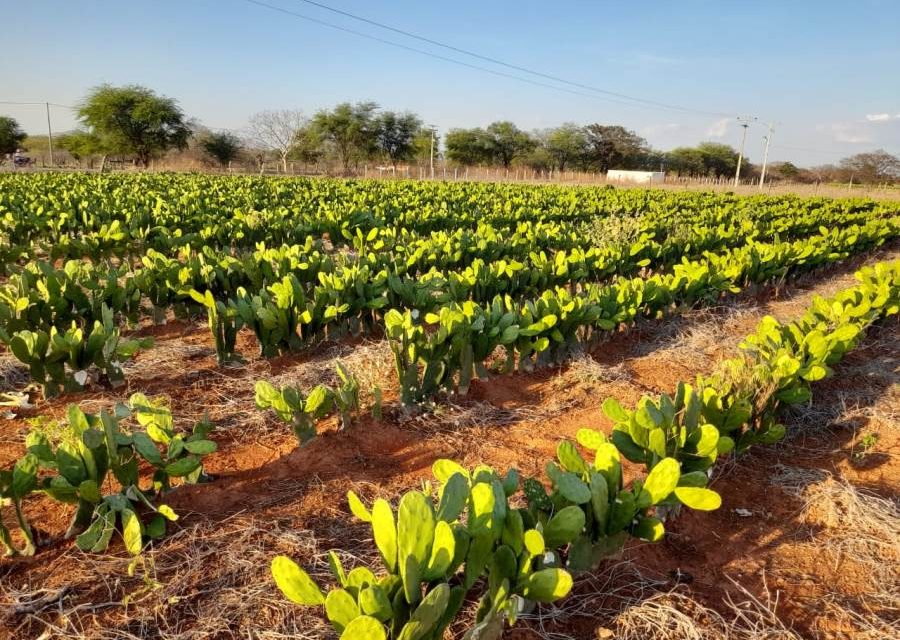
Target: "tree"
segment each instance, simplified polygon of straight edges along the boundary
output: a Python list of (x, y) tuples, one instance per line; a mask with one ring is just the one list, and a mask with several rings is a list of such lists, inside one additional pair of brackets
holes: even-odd
[(790, 162), (783, 162), (770, 163), (769, 167), (769, 174), (775, 177), (787, 180), (796, 180), (800, 178), (802, 172), (797, 166)]
[(384, 111), (377, 116), (374, 121), (375, 143), (378, 149), (388, 157), (393, 167), (400, 161), (409, 159), (413, 155), (415, 150), (414, 146), (415, 140), (422, 127), (422, 121), (414, 114), (408, 112), (400, 114), (390, 111)]
[(101, 139), (103, 148), (110, 152), (134, 156), (141, 166), (147, 167), (151, 159), (172, 148), (182, 149), (186, 147), (191, 131), (181, 110), (173, 99), (158, 95), (150, 89), (136, 85), (120, 87), (102, 85), (93, 89), (82, 102), (78, 110), (79, 117), (95, 136)]
[(203, 134), (200, 140), (200, 145), (204, 152), (219, 163), (222, 167), (227, 167), (240, 153), (242, 146), (240, 139), (232, 133), (228, 132), (208, 132)]
[(0, 116), (0, 154), (11, 154), (15, 152), (27, 135), (14, 118), (6, 116)]
[(553, 156), (545, 144), (540, 144), (525, 154), (520, 156), (518, 160), (521, 164), (535, 171), (548, 171), (555, 167), (559, 167), (558, 159)]
[(671, 151), (666, 154), (666, 163), (668, 169), (682, 175), (703, 175), (707, 172), (702, 152), (695, 148), (689, 147), (679, 147)]
[(508, 121), (501, 121), (490, 124), (484, 132), (484, 141), (490, 158), (508, 169), (516, 156), (527, 153), (533, 149), (537, 143), (529, 134), (521, 130), (514, 124)]
[(486, 134), (483, 129), (478, 128), (472, 129), (462, 129), (458, 128), (449, 130), (445, 137), (445, 145), (447, 158), (453, 162), (466, 166), (476, 165), (491, 162), (491, 155)]
[(434, 131), (428, 128), (420, 128), (416, 133), (412, 143), (411, 159), (420, 164), (429, 164), (433, 153), (437, 158), (439, 142)]
[(66, 151), (74, 158), (78, 160), (92, 156), (105, 154), (106, 151), (100, 138), (90, 132), (81, 130), (77, 130), (58, 137), (56, 140), (57, 145)]
[(587, 151), (588, 141), (584, 128), (572, 123), (566, 123), (546, 133), (544, 145), (556, 168), (560, 171), (565, 171), (568, 165), (580, 163), (583, 159)]
[(319, 133), (311, 123), (309, 121), (296, 133), (293, 147), (290, 152), (291, 157), (296, 158), (307, 164), (316, 164), (324, 156), (323, 143), (322, 139)]
[(362, 159), (368, 158), (376, 149), (377, 140), (374, 114), (378, 108), (375, 102), (361, 102), (354, 105), (347, 103), (338, 104), (333, 110), (320, 110), (312, 120), (313, 127), (323, 140), (333, 147), (338, 156), (345, 174), (349, 172), (351, 164), (357, 163)]
[(584, 128), (586, 139), (586, 145), (585, 158), (586, 162), (602, 172), (606, 172), (610, 169), (634, 169), (645, 165), (649, 147), (646, 140), (634, 132), (623, 127), (614, 125), (610, 126), (598, 124), (592, 124)]
[(253, 142), (265, 149), (277, 153), (281, 162), (283, 172), (287, 174), (287, 160), (295, 143), (298, 132), (305, 126), (306, 122), (301, 112), (297, 110), (269, 110), (256, 113), (249, 119), (249, 135)]
[(900, 159), (882, 149), (876, 151), (857, 154), (841, 160), (840, 166), (854, 181), (870, 183), (892, 182), (900, 179)]
[[(725, 144), (710, 142), (703, 142), (696, 147), (702, 155), (705, 167), (705, 173), (720, 176), (730, 176), (735, 174), (737, 167), (739, 153), (732, 147)], [(742, 174), (749, 174), (752, 169), (748, 156), (744, 156), (742, 160)]]
[[(733, 148), (724, 144), (709, 142), (700, 143), (696, 148), (688, 147), (679, 147), (666, 154), (666, 161), (669, 169), (681, 174), (696, 175), (730, 176), (735, 174), (738, 160), (738, 152)], [(749, 175), (754, 169), (748, 159), (744, 157), (742, 167), (742, 174)]]

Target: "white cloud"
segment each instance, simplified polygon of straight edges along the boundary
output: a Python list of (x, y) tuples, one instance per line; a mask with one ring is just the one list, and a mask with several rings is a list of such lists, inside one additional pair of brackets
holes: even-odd
[(707, 136), (715, 138), (723, 138), (727, 133), (729, 125), (733, 119), (729, 118), (723, 118), (710, 125), (706, 132)]
[(872, 141), (871, 135), (861, 127), (853, 123), (834, 123), (830, 125), (831, 133), (835, 141), (839, 142), (855, 144), (863, 143), (867, 143)]
[(888, 113), (880, 113), (876, 114), (866, 114), (866, 120), (874, 123), (887, 122), (893, 120), (900, 120), (900, 113), (892, 115)]

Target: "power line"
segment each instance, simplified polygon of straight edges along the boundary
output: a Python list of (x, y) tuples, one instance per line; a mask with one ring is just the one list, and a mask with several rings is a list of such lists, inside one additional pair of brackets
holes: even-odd
[(51, 102), (40, 102), (18, 101), (8, 101), (0, 100), (0, 104), (8, 105), (29, 106), (44, 106), (48, 104), (52, 106), (64, 108), (72, 110), (77, 110), (77, 107)]
[(432, 39), (424, 36), (339, 9), (335, 8), (314, 0), (296, 0), (341, 15), (430, 44), (508, 68), (540, 77), (571, 86), (628, 100), (669, 109), (696, 113), (705, 115), (732, 116), (733, 114), (721, 112), (707, 111), (640, 98), (582, 83), (569, 80), (556, 75), (546, 73), (495, 58)]
[(772, 145), (772, 149), (777, 149), (797, 151), (801, 151), (805, 152), (826, 154), (833, 155), (844, 155), (848, 152), (834, 151), (829, 151), (825, 150), (791, 146), (781, 145)]
[[(465, 67), (530, 84), (592, 99), (635, 107), (651, 109), (660, 109), (686, 111), (679, 107), (637, 103), (600, 96), (570, 89), (466, 62), (369, 34), (316, 18), (258, 0), (244, 0), (245, 2), (311, 22), (323, 26), (377, 42)], [(732, 114), (713, 112), (697, 112), (709, 115), (731, 116)], [(632, 100), (640, 99), (628, 98)]]

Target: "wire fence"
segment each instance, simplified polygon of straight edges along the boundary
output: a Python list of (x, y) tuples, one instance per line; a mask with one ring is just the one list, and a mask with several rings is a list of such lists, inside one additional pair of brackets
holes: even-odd
[(638, 183), (625, 180), (608, 179), (605, 173), (597, 171), (542, 170), (518, 166), (504, 167), (453, 166), (443, 161), (436, 162), (433, 168), (429, 165), (396, 165), (361, 164), (345, 170), (331, 165), (288, 162), (286, 172), (280, 161), (267, 161), (260, 163), (249, 161), (235, 163), (226, 168), (214, 167), (204, 160), (184, 157), (164, 158), (154, 162), (146, 169), (137, 166), (130, 161), (112, 157), (102, 162), (98, 157), (79, 161), (62, 154), (55, 154), (55, 162), (51, 166), (47, 152), (31, 154), (31, 163), (25, 168), (13, 168), (11, 159), (0, 158), (0, 172), (17, 171), (79, 171), (96, 172), (102, 166), (105, 171), (121, 172), (146, 170), (157, 171), (195, 172), (228, 175), (243, 175), (337, 177), (388, 180), (417, 180), (585, 185), (648, 189), (695, 190), (735, 193), (745, 195), (761, 193), (842, 198), (855, 197), (888, 200), (900, 200), (900, 185), (821, 182), (804, 183), (772, 178), (761, 189), (757, 176), (745, 178), (735, 185), (733, 176), (688, 176), (666, 173), (662, 179), (654, 178)]

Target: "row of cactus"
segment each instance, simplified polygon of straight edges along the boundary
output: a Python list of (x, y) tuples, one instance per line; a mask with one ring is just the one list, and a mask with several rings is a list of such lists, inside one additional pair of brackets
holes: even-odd
[(812, 398), (811, 384), (832, 374), (831, 367), (856, 345), (867, 327), (875, 320), (897, 314), (900, 307), (900, 260), (862, 268), (854, 275), (859, 282), (827, 299), (816, 296), (803, 316), (785, 325), (770, 316), (763, 317), (755, 331), (741, 343), (742, 355), (723, 361), (712, 375), (698, 378), (695, 385), (680, 382), (674, 396), (642, 397), (634, 410), (626, 410), (612, 397), (603, 404), (604, 413), (614, 422), (612, 441), (625, 457), (650, 469), (663, 457), (676, 457), (686, 471), (708, 471), (719, 456), (735, 449), (739, 454), (755, 444), (771, 444), (784, 438), (787, 429), (776, 420), (782, 406), (806, 403)]
[[(293, 602), (307, 606), (324, 605), (326, 616), (342, 639), (386, 640), (390, 638), (439, 640), (474, 588), (486, 577), (474, 625), (465, 636), (469, 640), (499, 639), (505, 626), (539, 602), (554, 602), (569, 594), (573, 573), (595, 569), (604, 559), (619, 552), (630, 537), (655, 543), (665, 535), (665, 521), (684, 506), (701, 512), (720, 508), (722, 498), (708, 486), (717, 457), (757, 442), (775, 442), (778, 431), (760, 430), (759, 414), (773, 415), (783, 398), (808, 398), (808, 384), (824, 375), (793, 375), (837, 362), (872, 322), (900, 311), (900, 260), (858, 271), (859, 284), (827, 300), (817, 298), (804, 316), (780, 331), (781, 342), (773, 341), (771, 320), (767, 318), (746, 342), (747, 356), (723, 367), (782, 370), (772, 376), (781, 381), (761, 399), (744, 388), (739, 402), (735, 398), (741, 385), (721, 387), (722, 373), (698, 381), (697, 387), (680, 383), (673, 399), (663, 394), (657, 401), (645, 396), (631, 412), (612, 399), (604, 403), (604, 412), (615, 422), (611, 438), (593, 429), (579, 429), (575, 442), (560, 441), (554, 462), (546, 464), (549, 491), (539, 479), (527, 478), (521, 487), (528, 507), (514, 508), (511, 503), (521, 484), (515, 469), (502, 476), (483, 464), (471, 472), (450, 460), (438, 460), (432, 468), (438, 487), (425, 482), (423, 490), (403, 494), (395, 514), (387, 500), (377, 499), (369, 510), (353, 492), (347, 493), (350, 512), (369, 524), (385, 569), (378, 575), (363, 566), (346, 573), (337, 555), (331, 551), (329, 564), (338, 585), (326, 594), (301, 567), (285, 555), (274, 558), (271, 569), (276, 585)], [(624, 486), (621, 456), (645, 466), (647, 475)]]
[[(703, 247), (720, 248), (721, 244), (704, 235), (677, 256), (669, 250), (648, 250), (661, 223), (650, 217), (637, 245), (585, 249), (576, 245), (548, 256), (543, 247), (525, 244), (518, 257), (502, 254), (490, 262), (477, 257), (461, 270), (424, 270), (437, 250), (438, 239), (423, 236), (414, 247), (392, 244), (394, 251), (331, 256), (322, 251), (321, 243), (308, 237), (306, 244), (272, 249), (260, 245), (254, 252), (237, 255), (209, 248), (169, 258), (151, 249), (142, 258), (143, 266), (130, 271), (127, 266), (70, 261), (61, 268), (43, 262), (20, 271), (0, 291), (0, 329), (8, 333), (64, 331), (73, 321), (85, 333), (96, 322), (106, 323), (103, 309), (112, 310), (114, 317), (134, 321), (140, 316), (144, 299), (150, 302), (154, 319), (163, 320), (169, 307), (179, 315), (205, 310), (220, 363), (237, 362), (236, 339), (242, 326), (255, 332), (263, 357), (298, 350), (314, 341), (373, 330), (386, 307), (417, 309), (424, 315), (457, 314), (457, 308), (469, 300), (492, 307), (523, 295), (538, 296), (523, 305), (514, 304), (519, 332), (514, 349), (508, 348), (508, 368), (516, 357), (521, 369), (564, 359), (586, 339), (642, 315), (657, 313), (675, 303), (687, 305), (717, 297), (730, 279), (713, 275), (728, 272), (733, 255), (753, 246), (752, 264), (744, 266), (744, 279), (757, 282), (783, 275), (786, 263), (802, 262), (807, 268), (822, 263), (823, 244), (831, 247), (827, 261), (876, 245), (897, 232), (895, 219), (879, 219), (787, 243), (753, 244), (722, 254), (724, 263), (708, 252), (701, 260), (686, 260), (700, 255)], [(589, 282), (632, 270), (650, 259), (645, 253), (667, 265), (682, 257), (672, 270), (679, 287), (673, 291), (673, 282), (651, 283), (621, 279), (615, 289), (597, 289), (588, 296), (572, 293)], [(454, 340), (472, 345), (453, 349), (461, 353), (445, 363), (442, 388), (465, 390), (469, 379), (483, 367), (478, 352), (497, 346), (498, 340), (465, 341), (454, 335)], [(366, 248), (368, 236), (352, 236), (354, 243)], [(734, 230), (717, 230), (732, 239), (723, 246), (734, 246)], [(809, 234), (806, 221), (796, 227)], [(471, 349), (473, 366), (466, 362)], [(406, 256), (415, 246), (414, 258)]]
[[(264, 357), (297, 349), (314, 341), (372, 329), (382, 317), (386, 333), (397, 343), (395, 348), (403, 380), (419, 379), (420, 385), (412, 393), (404, 383), (405, 396), (430, 397), (432, 388), (465, 393), (473, 376), (486, 377), (485, 361), (499, 346), (507, 352), (505, 371), (516, 365), (523, 370), (565, 360), (582, 347), (603, 338), (621, 324), (643, 317), (655, 317), (676, 308), (711, 302), (747, 283), (762, 283), (833, 262), (881, 244), (898, 232), (896, 220), (873, 220), (790, 241), (758, 242), (750, 238), (744, 245), (716, 253), (703, 252), (692, 260), (685, 256), (666, 273), (643, 278), (618, 278), (606, 285), (590, 284), (606, 271), (589, 269), (577, 270), (558, 280), (550, 278), (546, 290), (519, 273), (528, 273), (526, 262), (499, 260), (471, 280), (471, 288), (460, 285), (462, 274), (429, 272), (411, 279), (394, 273), (373, 255), (371, 262), (336, 268), (332, 273), (318, 273), (319, 283), (307, 291), (291, 273), (253, 297), (243, 292), (218, 304), (218, 318), (227, 324), (224, 331), (210, 323), (215, 336), (234, 335), (242, 325), (254, 329)], [(563, 267), (535, 252), (530, 258), (558, 271)], [(498, 282), (515, 281), (517, 285), (491, 287), (478, 283), (485, 278)], [(421, 324), (436, 328), (422, 332), (402, 326)], [(411, 357), (406, 346), (415, 339), (417, 355)], [(521, 301), (521, 296), (538, 294), (534, 299)], [(570, 265), (564, 255), (561, 264)]]
[[(67, 328), (74, 320), (83, 328), (100, 319), (103, 305), (113, 310), (117, 319), (134, 323), (148, 313), (156, 322), (164, 322), (169, 308), (180, 318), (203, 310), (206, 301), (193, 299), (190, 291), (209, 292), (218, 300), (245, 301), (253, 307), (273, 292), (267, 288), (284, 283), (287, 276), (293, 276), (308, 298), (318, 298), (313, 289), (320, 287), (334, 299), (335, 292), (359, 286), (366, 288), (368, 279), (377, 285), (371, 296), (387, 295), (393, 305), (420, 302), (419, 289), (429, 298), (440, 297), (452, 275), (445, 276), (441, 270), (468, 263), (490, 265), (486, 260), (496, 260), (500, 265), (516, 256), (526, 259), (535, 250), (540, 262), (548, 260), (542, 252), (554, 249), (550, 230), (508, 233), (485, 225), (478, 232), (463, 228), (450, 233), (438, 232), (420, 236), (405, 229), (386, 227), (372, 229), (370, 233), (392, 238), (390, 251), (381, 240), (358, 254), (327, 254), (321, 240), (307, 235), (303, 243), (271, 247), (259, 242), (253, 250), (237, 252), (204, 246), (196, 251), (183, 249), (168, 255), (149, 247), (134, 267), (125, 262), (69, 260), (60, 265), (38, 259), (20, 267), (13, 264), (11, 277), (0, 288), (0, 328), (10, 333), (25, 329)], [(584, 251), (575, 251), (571, 256), (563, 249), (552, 254), (557, 262), (583, 261)], [(443, 300), (458, 299), (464, 293), (451, 291)], [(384, 289), (385, 273), (390, 277), (390, 286)], [(420, 288), (418, 276), (424, 276)]]
[[(486, 589), (481, 598), (475, 624), (467, 638), (498, 639), (507, 620), (513, 623), (518, 615), (531, 609), (536, 602), (552, 602), (566, 596), (572, 587), (572, 577), (565, 569), (547, 560), (550, 549), (539, 524), (535, 523), (527, 510), (514, 508), (509, 502), (518, 490), (518, 475), (513, 471), (502, 477), (486, 465), (478, 467), (471, 473), (449, 460), (440, 460), (433, 465), (438, 487), (427, 483), (422, 491), (414, 490), (403, 494), (395, 512), (385, 499), (377, 499), (369, 510), (353, 492), (347, 494), (351, 510), (361, 520), (370, 523), (375, 544), (382, 559), (383, 569), (378, 575), (361, 566), (346, 573), (337, 555), (331, 552), (329, 562), (337, 585), (325, 594), (303, 569), (285, 555), (274, 558), (271, 567), (276, 584), (291, 601), (306, 606), (324, 605), (326, 616), (343, 639), (370, 639), (439, 640), (473, 589), (486, 576)], [(559, 539), (574, 538), (578, 533), (572, 523), (558, 523), (548, 531)]]
[[(359, 254), (355, 255), (327, 255), (321, 241), (307, 235), (306, 242), (274, 249), (263, 246), (236, 255), (206, 246), (196, 253), (181, 251), (171, 258), (151, 248), (141, 255), (140, 266), (102, 261), (94, 264), (81, 260), (68, 260), (60, 266), (48, 261), (33, 261), (14, 272), (0, 290), (0, 327), (7, 331), (67, 326), (73, 320), (89, 324), (100, 318), (103, 304), (133, 323), (145, 310), (161, 321), (167, 308), (183, 311), (189, 289), (210, 290), (219, 299), (235, 298), (239, 288), (261, 291), (292, 273), (308, 289), (318, 282), (319, 272), (327, 277), (346, 265), (378, 270), (383, 266), (397, 279), (392, 283), (393, 297), (409, 302), (401, 283), (412, 283), (421, 275), (430, 296), (442, 302), (473, 298), (485, 301), (498, 294), (541, 290), (556, 284), (597, 278), (612, 273), (624, 273), (663, 253), (661, 246), (650, 239), (661, 225), (646, 216), (639, 221), (646, 227), (636, 252), (630, 247), (560, 249), (547, 255), (545, 246), (538, 242), (502, 249), (505, 238), (500, 238), (484, 251), (466, 251), (466, 260), (439, 259), (433, 247), (439, 239), (463, 246), (470, 230), (461, 230), (449, 237), (403, 237), (398, 248), (395, 230), (374, 227), (365, 237), (344, 231)], [(702, 228), (701, 247), (712, 248), (757, 233), (752, 225), (743, 236), (732, 228)], [(457, 261), (468, 267), (444, 272), (440, 269), (457, 266)], [(695, 242), (690, 249), (696, 253), (699, 249)], [(151, 308), (142, 310), (145, 300)]]
[(682, 503), (705, 511), (719, 507), (719, 495), (705, 487), (705, 474), (681, 474), (676, 460), (664, 458), (645, 479), (624, 487), (617, 450), (597, 432), (583, 429), (578, 439), (595, 453), (595, 462), (587, 463), (570, 441), (559, 443), (560, 467), (550, 464), (551, 493), (536, 479), (526, 479), (523, 491), (528, 507), (514, 507), (521, 486), (515, 469), (502, 476), (483, 464), (470, 472), (451, 460), (438, 460), (432, 468), (438, 486), (426, 483), (422, 491), (409, 491), (402, 496), (395, 514), (387, 500), (377, 499), (369, 510), (353, 492), (348, 493), (349, 508), (358, 519), (371, 524), (374, 541), (382, 559), (384, 571), (378, 575), (361, 566), (346, 573), (334, 551), (329, 562), (337, 584), (326, 596), (305, 571), (285, 555), (274, 558), (271, 571), (277, 585), (292, 602), (309, 606), (324, 605), (329, 620), (342, 638), (394, 638), (439, 640), (473, 590), (486, 578), (474, 624), (465, 638), (484, 640), (499, 638), (506, 623), (514, 624), (520, 614), (530, 612), (537, 603), (552, 603), (566, 596), (573, 585), (572, 573), (589, 570), (605, 557), (619, 551), (629, 536), (655, 542), (663, 536), (662, 520), (652, 515), (664, 505)]
[[(141, 394), (133, 394), (127, 404), (117, 404), (111, 413), (103, 409), (98, 415), (86, 414), (73, 404), (69, 408), (65, 428), (53, 430), (53, 439), (40, 429), (31, 430), (26, 439), (27, 454), (9, 471), (0, 472), (0, 496), (12, 502), (26, 546), (18, 550), (13, 544), (9, 531), (0, 525), (0, 537), (8, 554), (31, 555), (36, 550), (30, 528), (22, 513), (22, 500), (33, 492), (39, 492), (63, 503), (75, 505), (75, 513), (64, 537), (75, 538), (76, 546), (85, 551), (99, 552), (106, 549), (117, 531), (131, 555), (140, 555), (145, 539), (159, 538), (165, 534), (167, 522), (178, 518), (169, 506), (157, 502), (171, 489), (174, 478), (186, 483), (195, 483), (204, 479), (202, 458), (216, 450), (216, 444), (207, 438), (212, 426), (206, 421), (198, 422), (190, 433), (181, 433), (175, 429), (171, 412), (161, 401), (154, 401)], [(149, 465), (153, 472), (151, 483), (142, 487), (138, 470), (141, 465)], [(120, 421), (130, 416), (137, 422), (137, 428), (125, 429)], [(103, 494), (110, 486), (109, 479), (114, 480), (115, 491)], [(150, 513), (149, 521), (142, 520), (140, 513)]]
[(108, 176), (12, 174), (2, 176), (0, 229), (11, 244), (27, 246), (30, 258), (44, 250), (53, 259), (130, 255), (151, 248), (169, 254), (181, 248), (253, 247), (258, 242), (290, 243), (327, 235), (335, 243), (350, 235), (356, 248), (358, 238), (373, 246), (395, 251), (414, 234), (445, 228), (473, 233), (488, 225), (504, 231), (538, 223), (556, 223), (545, 233), (558, 242), (565, 240), (576, 245), (582, 238), (574, 233), (580, 223), (615, 212), (630, 216), (645, 213), (652, 223), (641, 227), (649, 233), (688, 219), (705, 228), (719, 224), (746, 233), (741, 223), (750, 222), (768, 235), (794, 227), (804, 228), (852, 222), (857, 217), (895, 214), (890, 205), (861, 200), (824, 201), (820, 198), (802, 199), (790, 196), (741, 198), (726, 194), (684, 193), (548, 186), (471, 183), (380, 183), (293, 179), (273, 184), (264, 178), (161, 174)]
[[(350, 427), (354, 416), (360, 409), (360, 382), (342, 363), (336, 362), (336, 371), (339, 383), (330, 387), (321, 383), (305, 394), (297, 388), (287, 384), (278, 389), (268, 381), (260, 380), (255, 383), (255, 404), (259, 410), (271, 410), (284, 422), (290, 425), (301, 445), (316, 437), (317, 432), (316, 427), (317, 422), (332, 414), (338, 414), (342, 430)], [(376, 418), (380, 418), (381, 392), (377, 387), (374, 392)]]
[(441, 392), (465, 394), (473, 377), (487, 378), (489, 361), (499, 349), (506, 356), (495, 365), (499, 373), (558, 363), (606, 338), (620, 325), (628, 325), (640, 318), (654, 318), (678, 309), (715, 301), (727, 292), (737, 292), (744, 283), (764, 283), (784, 276), (788, 272), (798, 272), (833, 262), (882, 242), (892, 233), (890, 223), (878, 221), (859, 226), (832, 230), (811, 238), (791, 242), (753, 243), (717, 254), (708, 252), (695, 261), (683, 260), (668, 273), (651, 275), (645, 278), (619, 278), (608, 284), (589, 284), (576, 291), (565, 288), (549, 290), (533, 300), (519, 301), (509, 296), (498, 297), (486, 305), (469, 301), (444, 305), (432, 314), (429, 307), (419, 310), (389, 310), (384, 317), (385, 332), (391, 343), (403, 403), (414, 404)]
[(739, 452), (756, 443), (777, 441), (785, 435), (785, 427), (777, 422), (777, 415), (782, 407), (810, 402), (811, 384), (832, 374), (832, 366), (857, 345), (869, 325), (880, 318), (897, 315), (900, 310), (900, 259), (863, 268), (854, 274), (858, 284), (843, 290), (828, 298), (816, 296), (803, 316), (794, 322), (783, 324), (771, 317), (763, 318), (756, 331), (741, 344), (742, 356), (724, 362), (718, 371), (708, 378), (698, 380), (698, 384), (712, 390), (704, 400), (709, 422), (719, 425), (723, 419), (737, 422), (735, 416), (747, 415), (747, 419), (740, 428), (728, 430)]
[(11, 334), (0, 331), (0, 339), (18, 360), (28, 367), (32, 381), (40, 386), (44, 397), (52, 397), (64, 392), (78, 392), (91, 383), (103, 383), (116, 388), (125, 382), (122, 361), (133, 357), (140, 350), (153, 346), (153, 338), (124, 339), (113, 321), (112, 314), (108, 307), (103, 307), (103, 321), (95, 321), (90, 331), (80, 328), (73, 322), (70, 328), (63, 332), (52, 326), (49, 331), (24, 329)]

